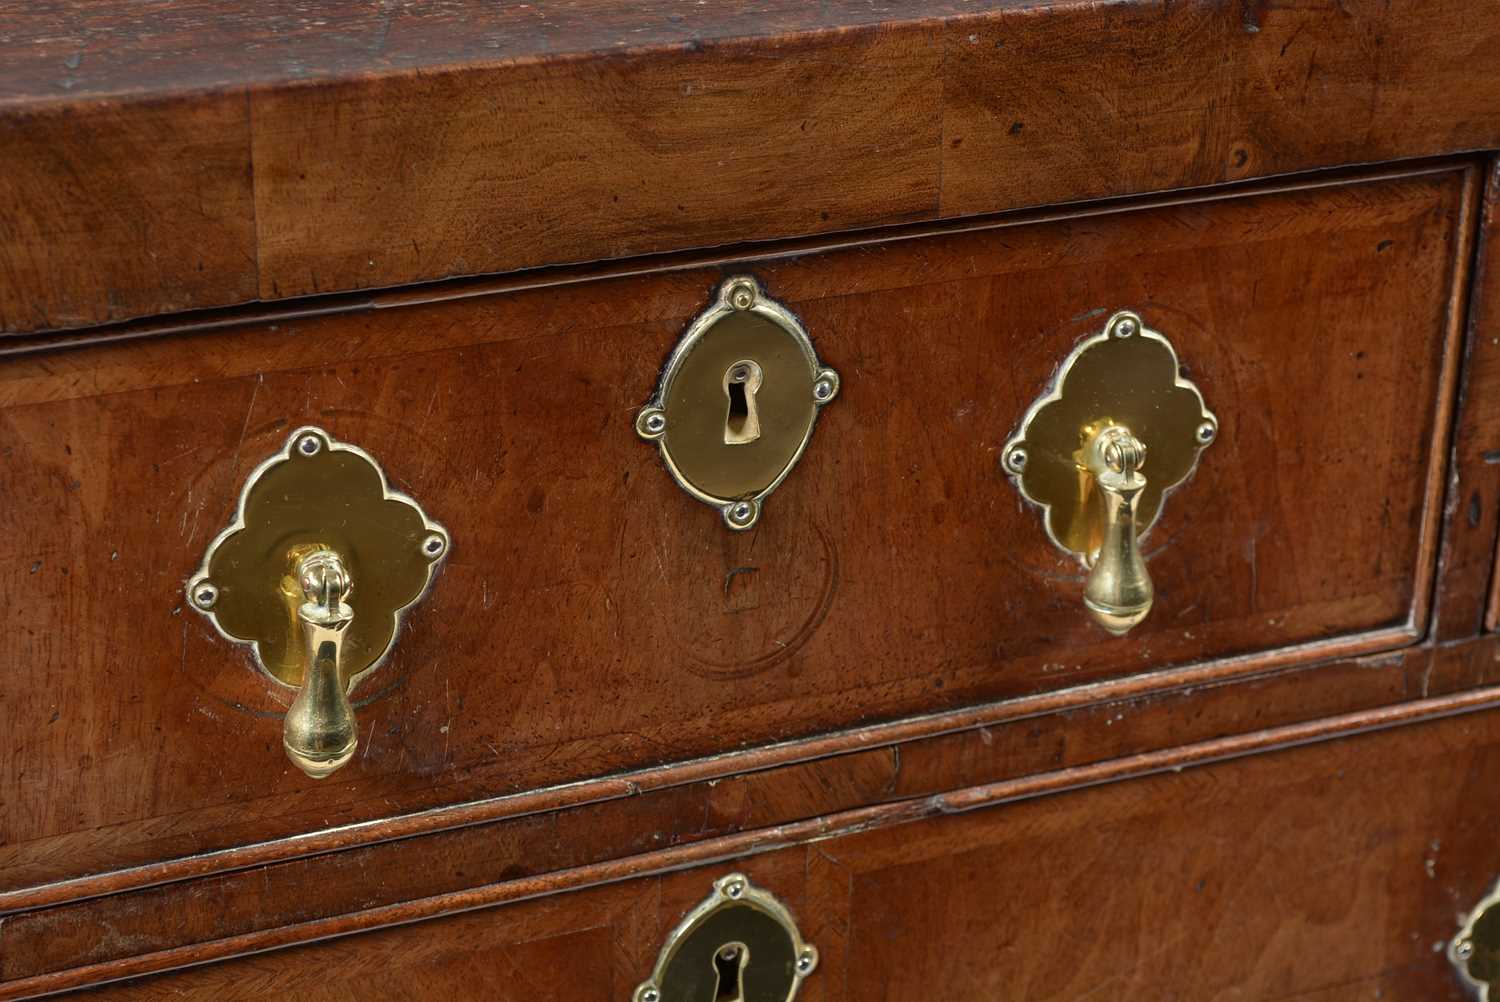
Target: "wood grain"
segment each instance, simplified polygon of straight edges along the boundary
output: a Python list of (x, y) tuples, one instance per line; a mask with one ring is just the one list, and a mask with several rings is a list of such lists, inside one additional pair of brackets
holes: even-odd
[[(1462, 915), (1488, 891), (1498, 876), (1491, 840), (1500, 804), (1487, 779), (1500, 762), (1500, 717), (1494, 713), (1169, 777), (922, 826), (921, 831), (884, 831), (808, 850), (810, 862), (830, 872), (819, 882), (833, 892), (805, 905), (806, 913), (838, 915), (847, 926), (841, 965), (825, 968), (823, 998), (1076, 999), (1091, 992), (1122, 1000), (1236, 998), (1264, 1000), (1377, 998), (1426, 1002), (1467, 999), (1442, 950)], [(1423, 777), (1391, 796), (1393, 777)]]
[[(1489, 778), (1500, 765), (1500, 716), (1494, 710), (1342, 740), (982, 810), (996, 802), (983, 787), (949, 802), (960, 813), (906, 825), (893, 809), (834, 838), (746, 857), (733, 852), (695, 870), (642, 877), (627, 882), (219, 964), (95, 990), (89, 998), (260, 998), (268, 991), (312, 999), (393, 998), (412, 983), (434, 985), (454, 999), (508, 997), (499, 973), (538, 978), (543, 987), (571, 974), (521, 967), (515, 955), (524, 948), (565, 965), (570, 942), (609, 954), (580, 958), (590, 978), (561, 982), (583, 999), (623, 998), (649, 969), (662, 936), (703, 895), (714, 877), (736, 868), (783, 898), (822, 957), (818, 972), (803, 987), (811, 1001), (892, 997), (1073, 999), (1102, 989), (1121, 999), (1243, 997), (1270, 1000), (1366, 997), (1431, 1001), (1465, 999), (1441, 949), (1465, 913), (1494, 883), (1493, 828), (1500, 806)], [(1391, 797), (1392, 777), (1423, 776)], [(455, 946), (495, 961), (475, 968)], [(469, 909), (497, 899), (460, 898)]]
[(1500, 158), (1492, 160), (1481, 222), (1481, 236), (1474, 271), (1464, 401), (1456, 441), (1455, 462), (1458, 466), (1459, 491), (1469, 487), (1468, 498), (1459, 493), (1455, 506), (1465, 513), (1464, 527), (1453, 532), (1460, 541), (1444, 580), (1452, 579), (1463, 628), (1472, 625), (1476, 611), (1482, 612), (1484, 629), (1495, 630), (1500, 622), (1500, 539), (1491, 545), (1500, 530), (1500, 248)]
[[(371, 6), (358, 0), (328, 0), (311, 9), (296, 0), (263, 0), (259, 3), (200, 0), (35, 0), (2, 0), (0, 9), (7, 31), (0, 39), (0, 104), (27, 104), (157, 94), (182, 95), (235, 88), (301, 85), (450, 66), (460, 68), (688, 53), (706, 44), (733, 40), (759, 41), (769, 50), (786, 39), (883, 25), (897, 29), (918, 20), (936, 21), (974, 10), (966, 0), (896, 0), (876, 5), (858, 0), (832, 0), (812, 6), (797, 0), (758, 0), (753, 4), (716, 0), (685, 6), (665, 0), (544, 0), (523, 6), (486, 4), (463, 0), (441, 4)], [(1018, 0), (987, 0), (982, 9), (1000, 11), (1027, 6)]]
[(0, 174), (0, 331), (103, 324), (149, 313), (186, 310), (249, 299), (257, 295), (254, 206), (249, 160), (249, 106), (244, 93), (203, 99), (162, 99), (122, 106), (115, 102), (0, 110), (0, 143), (5, 162)]
[[(13, 3), (0, 9), (19, 26), (0, 40), (0, 114), (11, 149), (24, 151), (0, 193), (0, 215), (29, 221), (0, 247), (0, 331), (23, 332), (113, 321), (146, 314), (406, 283), (1149, 192), (1356, 163), (1448, 154), (1500, 145), (1500, 12), (1460, 0), (1352, 0), (1336, 5), (1090, 3), (794, 3), (626, 4), (613, 0), (554, 0), (497, 8), (474, 1), (407, 8), (340, 3), (312, 15), (292, 0), (259, 4), (82, 2)], [(158, 129), (187, 135), (226, 109), (246, 110), (210, 158), (212, 180), (196, 176), (198, 148), (120, 141)], [(113, 175), (137, 179), (160, 198), (119, 198), (97, 214), (59, 197), (58, 152), (91, 191)], [(182, 191), (234, 189), (188, 216)], [(49, 243), (67, 267), (36, 267), (30, 259)], [(45, 108), (69, 115), (65, 138)], [(183, 109), (161, 124), (158, 101)], [(241, 210), (253, 186), (254, 229)]]
[[(990, 211), (999, 204), (1034, 204), (1216, 183), (1286, 171), (1388, 159), (1435, 152), (1483, 120), (1498, 126), (1495, 26), (1475, 22), (1475, 5), (1408, 0), (1323, 6), (1247, 0), (1236, 3), (1043, 4), (1023, 14), (1000, 14), (945, 23), (943, 215)], [(1416, 109), (1448, 104), (1460, 92), (1490, 107), (1479, 119), (1444, 115), (1418, 126), (1411, 116)], [(1466, 148), (1500, 146), (1499, 136)]]
[(1496, 260), (1494, 241), (1500, 233), (1497, 199), (1500, 195), (1500, 161), (1491, 159), (1482, 207), (1475, 221), (1478, 230), (1469, 296), (1455, 302), (1455, 311), (1467, 315), (1467, 327), (1446, 503), (1438, 585), (1432, 628), (1435, 638), (1448, 641), (1475, 635), (1493, 621), (1494, 593), (1490, 579), (1500, 565), (1496, 558), (1497, 536), (1500, 532), (1500, 390), (1500, 261)]
[(1432, 630), (1439, 641), (1462, 639), (1494, 627), (1498, 597), (1490, 578), (1500, 571), (1496, 550), (1500, 540), (1500, 401), (1500, 272), (1493, 245), (1500, 232), (1500, 160), (1490, 158), (1484, 197), (1475, 220), (1477, 235), (1468, 296), (1455, 298), (1454, 311), (1466, 315), (1467, 328), (1456, 412), (1450, 479), (1446, 494), (1443, 536)]
[[(357, 941), (343, 940), (335, 968), (287, 964), (284, 952), (251, 957), (231, 968), (201, 968), (193, 986), (182, 986), (183, 998), (225, 998), (405, 999), (471, 995), (492, 1002), (536, 1002), (541, 999), (625, 998), (654, 960), (660, 910), (655, 889), (626, 884), (526, 903), (501, 913), (487, 911), (454, 918), (430, 936), (406, 930), (377, 933)], [(111, 988), (123, 998), (159, 998), (178, 989), (149, 981)]]
[[(668, 60), (542, 63), (493, 75), (451, 71), (263, 93), (255, 101), (256, 190), (262, 299), (281, 298), (555, 263), (754, 240), (930, 217), (936, 204), (940, 133), (939, 45), (929, 33), (860, 31), (832, 39), (786, 40), (771, 58), (760, 44), (721, 45)], [(419, 126), (407, 113), (418, 107), (429, 109)]]
[[(0, 371), (0, 495), (7, 558), (0, 566), (21, 629), (0, 635), (0, 662), (14, 666), (4, 722), (18, 740), (1, 765), (4, 891), (23, 890), (41, 869), (56, 881), (879, 722), (1004, 700), (1105, 698), (1085, 687), (1173, 667), (1144, 684), (1161, 688), (1409, 642), (1423, 626), (1433, 564), (1457, 322), (1449, 313), (1474, 173), (1463, 166), (1147, 207), (737, 260), (720, 267), (587, 282), (15, 359)], [(362, 752), (337, 778), (315, 786), (284, 763), (278, 739), (286, 697), (182, 605), (181, 584), (229, 514), (243, 477), (296, 426), (313, 420), (366, 449), (454, 535), (451, 561), (381, 673), (359, 692)], [(1129, 303), (1169, 335), (1221, 420), (1221, 438), (1148, 541), (1159, 608), (1126, 642), (1108, 640), (1080, 611), (1081, 571), (1052, 548), (995, 463), (1000, 446), (1059, 358), (1110, 310)], [(630, 423), (679, 331), (728, 269), (749, 269), (799, 313), (845, 384), (802, 465), (774, 497), (758, 531), (737, 537), (675, 488)]]
[[(722, 836), (772, 828), (861, 807), (929, 798), (966, 786), (1009, 784), (1008, 800), (1038, 795), (1098, 779), (1090, 770), (1109, 769), (1116, 778), (1148, 770), (1180, 745), (1228, 741), (1264, 729), (1304, 725), (1316, 735), (1320, 719), (1335, 718), (1327, 730), (1339, 734), (1338, 715), (1393, 707), (1412, 699), (1428, 699), (1500, 683), (1497, 640), (1434, 651), (1427, 647), (1326, 665), (1300, 667), (1245, 681), (1120, 700), (835, 755), (732, 776), (654, 788), (645, 776), (635, 793), (433, 834), (385, 841), (278, 864), (12, 915), (5, 921), (0, 980), (13, 980), (202, 944), (495, 883), (553, 875), (654, 849), (703, 843)], [(0, 910), (47, 903), (34, 894), (0, 898)]]

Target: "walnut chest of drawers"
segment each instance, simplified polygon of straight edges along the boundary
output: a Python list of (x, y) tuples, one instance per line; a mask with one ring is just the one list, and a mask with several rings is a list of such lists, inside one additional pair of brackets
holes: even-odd
[(984, 2), (627, 4), (613, 0), (396, 4), (58, 2), (0, 5), (0, 997), (612, 1000), (690, 1002), (891, 999), (1470, 999), (1500, 984), (1500, 590), (1493, 587), (1500, 511), (1500, 167), (1500, 7), (1449, 0), (1350, 0), (1344, 4)]

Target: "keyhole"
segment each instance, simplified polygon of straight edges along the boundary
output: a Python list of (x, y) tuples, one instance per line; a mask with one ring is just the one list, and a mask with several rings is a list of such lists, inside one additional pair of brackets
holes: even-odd
[(743, 1002), (743, 971), (748, 958), (748, 948), (742, 943), (731, 943), (720, 948), (714, 959), (717, 981), (713, 1002)]
[(729, 400), (724, 433), (724, 444), (729, 445), (743, 445), (757, 441), (761, 434), (760, 424), (756, 401), (756, 395), (761, 386), (763, 376), (761, 368), (754, 360), (741, 360), (731, 365), (726, 372), (724, 379), (724, 389)]

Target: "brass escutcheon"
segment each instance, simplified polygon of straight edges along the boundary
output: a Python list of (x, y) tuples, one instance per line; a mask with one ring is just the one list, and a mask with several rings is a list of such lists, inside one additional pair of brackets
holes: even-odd
[(660, 953), (652, 976), (637, 987), (632, 1002), (793, 1002), (803, 980), (817, 968), (818, 950), (803, 941), (790, 912), (773, 895), (755, 886), (742, 874), (731, 873), (715, 881), (712, 892), (670, 933)]
[(764, 500), (790, 473), (809, 442), (820, 408), (835, 397), (840, 386), (836, 371), (822, 366), (804, 329), (785, 307), (766, 296), (752, 277), (730, 277), (720, 287), (714, 302), (692, 322), (665, 365), (655, 397), (636, 415), (635, 427), (641, 438), (657, 443), (663, 461), (676, 482), (693, 497), (718, 509), (730, 529), (746, 530), (758, 521)]

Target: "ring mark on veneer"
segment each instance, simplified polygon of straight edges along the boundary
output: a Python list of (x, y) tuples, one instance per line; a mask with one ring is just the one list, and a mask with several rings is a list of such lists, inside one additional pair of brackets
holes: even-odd
[[(744, 660), (720, 659), (705, 656), (700, 652), (679, 647), (687, 657), (686, 670), (698, 677), (716, 680), (734, 680), (752, 677), (767, 671), (788, 660), (808, 643), (822, 625), (831, 609), (839, 585), (839, 563), (836, 545), (822, 524), (814, 522), (809, 525), (822, 550), (824, 572), (811, 611), (785, 641), (770, 638), (776, 649)], [(733, 581), (749, 578), (749, 572), (766, 569), (737, 566), (724, 577), (724, 607), (720, 615), (734, 615), (736, 611), (728, 607), (731, 598)], [(721, 650), (732, 649), (727, 641), (720, 645)]]

